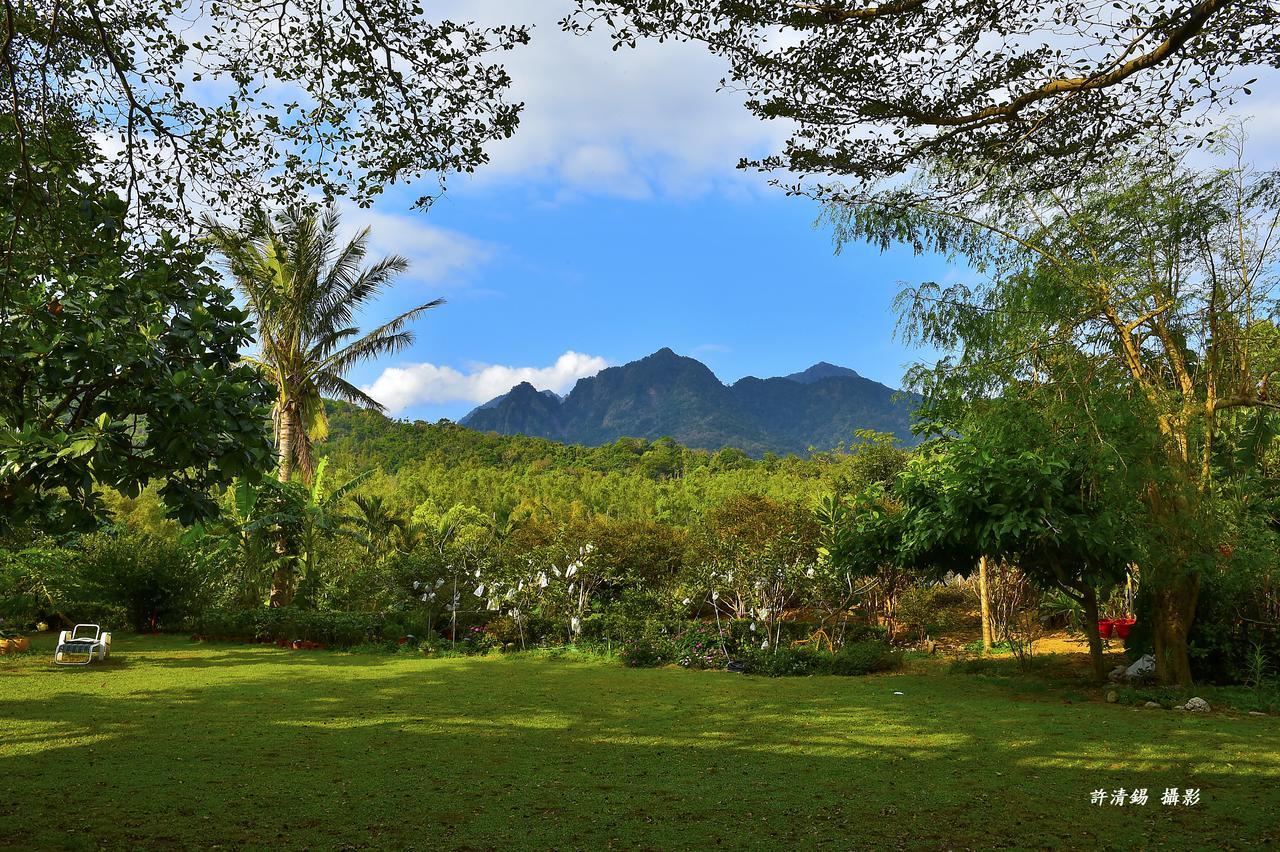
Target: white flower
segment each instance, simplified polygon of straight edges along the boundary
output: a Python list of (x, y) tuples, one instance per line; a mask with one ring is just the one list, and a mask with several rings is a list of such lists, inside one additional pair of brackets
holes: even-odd
[(414, 580), (412, 584), (412, 587), (415, 591), (419, 589), (420, 585), (419, 581)]
[(483, 598), (485, 593), (485, 589), (484, 585), (480, 585), (474, 590), (474, 595), (479, 598)]
[(815, 571), (813, 567), (810, 567), (806, 570), (805, 575), (806, 577), (812, 579), (815, 575)]
[(712, 600), (715, 601), (719, 599), (719, 595), (718, 591), (713, 590), (712, 593)]
[(767, 635), (762, 643), (761, 648), (767, 650), (770, 645)]
[(544, 571), (538, 575), (538, 583), (539, 587), (544, 589), (549, 586), (549, 580), (547, 575)]
[(435, 584), (435, 588), (439, 588), (443, 585), (445, 581), (443, 577), (438, 578)]
[(752, 632), (756, 632), (757, 628), (757, 626), (756, 622), (752, 622), (750, 625), (750, 629)]
[(682, 600), (682, 605), (688, 605), (691, 603), (691, 599), (687, 597)]
[(427, 602), (431, 597), (431, 593), (423, 593), (420, 597), (420, 601)]
[(571, 618), (570, 624), (572, 632), (576, 633), (580, 632), (581, 623), (579, 618), (575, 616)]

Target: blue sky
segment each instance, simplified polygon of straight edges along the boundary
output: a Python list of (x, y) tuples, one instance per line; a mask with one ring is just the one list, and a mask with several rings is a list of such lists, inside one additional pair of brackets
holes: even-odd
[[(736, 200), (713, 194), (690, 200), (587, 197), (550, 206), (517, 197), (512, 190), (496, 189), (484, 193), (450, 196), (436, 206), (424, 220), (472, 240), (470, 262), (442, 274), (411, 274), (376, 307), (387, 315), (440, 294), (449, 302), (417, 322), (417, 345), (395, 359), (362, 368), (353, 378), (369, 386), (388, 367), (403, 370), (424, 363), (474, 375), (482, 365), (545, 368), (570, 351), (619, 365), (666, 346), (704, 361), (722, 380), (786, 374), (823, 360), (851, 367), (871, 378), (895, 386), (914, 354), (894, 339), (890, 303), (902, 280), (929, 280), (948, 275), (948, 266), (935, 258), (913, 258), (907, 250), (880, 254), (858, 244), (836, 257), (829, 233), (812, 227), (818, 209), (810, 203), (769, 194)], [(417, 370), (421, 385), (400, 395), (381, 388), (400, 417), (460, 417), (493, 387), (467, 399), (435, 402), (454, 385)], [(572, 368), (534, 383), (564, 392), (571, 383)], [(395, 247), (383, 234), (378, 248)], [(582, 361), (584, 372), (601, 363)]]
[(456, 418), (521, 379), (565, 393), (578, 377), (669, 347), (702, 360), (723, 380), (786, 374), (825, 359), (896, 387), (915, 354), (894, 339), (890, 303), (902, 284), (954, 275), (940, 259), (852, 246), (836, 257), (829, 230), (814, 228), (818, 206), (767, 186), (764, 177), (735, 170), (738, 158), (777, 150), (787, 130), (752, 119), (734, 95), (715, 91), (725, 69), (696, 45), (651, 45), (615, 54), (606, 39), (563, 35), (553, 21), (564, 11), (557, 3), (522, 4), (503, 1), (466, 5), (465, 15), (495, 22), (512, 13), (535, 24), (533, 45), (503, 57), (516, 82), (513, 96), (527, 105), (516, 136), (489, 148), (493, 163), (473, 176), (451, 179), (447, 194), (427, 212), (413, 212), (414, 186), (388, 192), (371, 211), (345, 210), (347, 225), (371, 225), (374, 251), (407, 255), (412, 271), (363, 318), (367, 326), (437, 295), (449, 302), (416, 323), (417, 343), (403, 354), (354, 370), (352, 377), (403, 418)]
[[(408, 255), (412, 270), (363, 319), (368, 326), (438, 295), (449, 302), (416, 323), (418, 341), (408, 352), (355, 370), (351, 377), (402, 418), (456, 418), (522, 379), (564, 393), (582, 376), (641, 357), (665, 346), (703, 360), (723, 380), (785, 374), (825, 359), (896, 388), (908, 363), (928, 356), (895, 340), (891, 300), (904, 284), (965, 277), (939, 258), (852, 244), (836, 257), (829, 231), (814, 228), (818, 207), (767, 186), (762, 176), (736, 171), (737, 159), (778, 150), (787, 132), (752, 118), (735, 95), (715, 92), (725, 69), (696, 45), (652, 44), (614, 54), (605, 38), (567, 36), (555, 24), (561, 4), (492, 0), (458, 5), (457, 17), (534, 22), (533, 45), (501, 57), (516, 81), (512, 97), (527, 104), (517, 135), (490, 148), (492, 163), (474, 176), (451, 179), (448, 193), (427, 212), (410, 211), (416, 187), (386, 193), (371, 211), (346, 210), (348, 226), (371, 225), (374, 251)], [(1270, 90), (1250, 105), (1254, 149), (1270, 151), (1280, 134), (1280, 102)]]

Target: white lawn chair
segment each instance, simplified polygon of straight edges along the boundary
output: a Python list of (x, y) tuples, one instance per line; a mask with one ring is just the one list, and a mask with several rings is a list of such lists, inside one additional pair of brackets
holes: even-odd
[(78, 624), (70, 631), (61, 631), (55, 651), (55, 663), (61, 665), (87, 665), (95, 659), (106, 660), (110, 653), (111, 633), (102, 630), (98, 624)]

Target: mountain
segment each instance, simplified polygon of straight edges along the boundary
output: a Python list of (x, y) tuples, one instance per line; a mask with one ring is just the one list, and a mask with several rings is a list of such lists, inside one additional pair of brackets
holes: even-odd
[(820, 362), (801, 372), (791, 374), (783, 378), (808, 385), (829, 377), (844, 377), (856, 379), (862, 378), (858, 373), (851, 369), (831, 364), (827, 362)]
[(727, 387), (703, 363), (665, 348), (645, 358), (581, 379), (564, 399), (524, 383), (469, 413), (459, 424), (475, 430), (540, 437), (568, 443), (596, 446), (610, 443), (621, 437), (656, 438), (669, 437), (686, 446), (713, 450), (732, 446), (757, 457), (767, 452), (805, 454), (810, 446), (825, 450), (851, 440), (856, 429), (869, 429), (896, 434), (906, 445), (916, 443), (909, 430), (912, 401), (895, 397), (896, 391), (845, 368), (823, 362), (790, 376), (761, 379), (749, 376)]

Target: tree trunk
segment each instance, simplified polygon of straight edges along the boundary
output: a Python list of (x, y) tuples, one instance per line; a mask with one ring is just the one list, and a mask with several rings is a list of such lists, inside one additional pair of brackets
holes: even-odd
[[(284, 530), (277, 532), (275, 543), (276, 566), (272, 579), (269, 601), (271, 607), (287, 606), (292, 601), (293, 583), (293, 566), (288, 553), (288, 544)], [(283, 483), (288, 483), (292, 475), (294, 424), (292, 404), (286, 403), (281, 406), (279, 416), (277, 450), (278, 458), (278, 480)]]
[(280, 482), (286, 483), (291, 479), (294, 453), (293, 443), (294, 439), (294, 423), (292, 403), (286, 403), (281, 406), (279, 414), (278, 440), (277, 444), (278, 464), (278, 478)]
[(1198, 575), (1185, 577), (1157, 589), (1154, 596), (1153, 617), (1153, 635), (1157, 677), (1162, 683), (1188, 686), (1192, 684), (1188, 644), (1189, 632), (1194, 615), (1199, 589)]
[[(272, 583), (269, 598), (269, 606), (274, 607), (288, 606), (292, 602), (293, 592), (293, 567), (291, 559), (286, 555), (278, 558), (277, 565), (272, 577)], [(277, 540), (277, 549), (285, 546), (283, 535)]]
[(1090, 657), (1094, 677), (1097, 682), (1105, 682), (1107, 674), (1103, 657), (1102, 640), (1099, 630), (1099, 612), (1096, 591), (1092, 586), (1085, 585), (1079, 589), (1085, 618), (1085, 630), (1089, 645)]
[(988, 569), (988, 561), (985, 555), (979, 558), (978, 569), (982, 638), (984, 651), (990, 651), (994, 643), (992, 624), (991, 620)]

